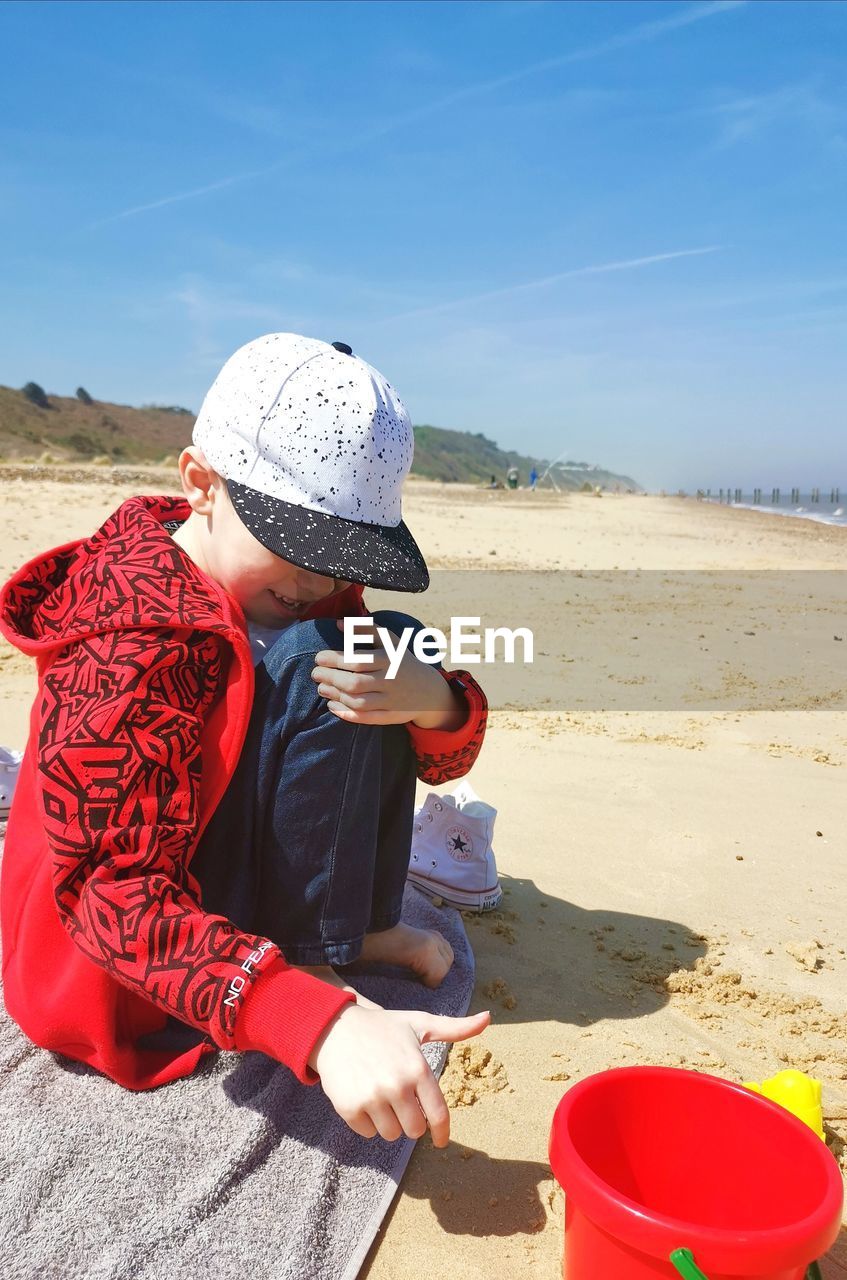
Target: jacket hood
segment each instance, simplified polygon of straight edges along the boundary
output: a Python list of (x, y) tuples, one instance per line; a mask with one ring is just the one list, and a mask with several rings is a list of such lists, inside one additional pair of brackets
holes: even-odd
[(246, 625), (237, 603), (198, 568), (171, 537), (172, 529), (189, 517), (190, 508), (183, 498), (142, 496), (126, 500), (93, 535), (39, 555), (23, 566), (0, 591), (0, 630), (20, 650), (37, 656), (92, 635), (131, 628), (174, 626), (243, 633)]

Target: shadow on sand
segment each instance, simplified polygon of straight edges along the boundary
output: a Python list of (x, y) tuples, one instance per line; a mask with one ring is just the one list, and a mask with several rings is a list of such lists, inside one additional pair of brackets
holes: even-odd
[[(586, 1027), (608, 1020), (636, 1019), (658, 1012), (669, 1000), (664, 981), (676, 970), (693, 968), (696, 960), (706, 952), (706, 941), (681, 922), (605, 909), (588, 910), (540, 892), (533, 880), (501, 876), (505, 895), (499, 911), (480, 916), (467, 913), (464, 918), (476, 959), (476, 987), (472, 1009), (491, 1007), (495, 1023), (558, 1023)], [(544, 1230), (550, 1210), (561, 1208), (548, 1163), (516, 1158), (497, 1159), (453, 1140), (446, 1151), (436, 1151), (426, 1139), (418, 1147), (401, 1186), (404, 1195), (428, 1201), (443, 1232), (467, 1236), (531, 1236)], [(359, 1280), (367, 1280), (373, 1259), (398, 1203), (395, 1199), (369, 1254)], [(492, 1094), (485, 1105), (496, 1105)]]
[(675, 970), (692, 968), (697, 958), (706, 954), (706, 941), (680, 922), (604, 909), (589, 910), (541, 893), (532, 880), (501, 876), (504, 894), (500, 910), (483, 915), (465, 914), (465, 924), (476, 957), (477, 973), (474, 1007), (490, 1007), (497, 1023), (549, 1021), (585, 1026), (607, 1019), (631, 1019), (655, 1013), (669, 1001), (664, 981)]

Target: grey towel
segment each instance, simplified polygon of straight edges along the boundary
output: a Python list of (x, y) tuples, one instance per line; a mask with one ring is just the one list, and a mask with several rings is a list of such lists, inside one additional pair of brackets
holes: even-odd
[[(5, 1280), (289, 1280), (354, 1280), (394, 1194), (415, 1144), (404, 1137), (393, 1143), (358, 1138), (335, 1114), (319, 1087), (303, 1087), (288, 1070), (261, 1053), (210, 1055), (196, 1075), (149, 1093), (129, 1093), (91, 1069), (32, 1046), (3, 1012), (0, 1022), (0, 1252)], [(402, 915), (410, 924), (442, 930), (455, 950), (456, 963), (442, 986), (433, 992), (392, 969), (354, 979), (364, 994), (390, 1008), (420, 1008), (453, 1016), (466, 1013), (473, 988), (473, 956), (458, 912), (438, 909), (408, 886)], [(434, 1044), (423, 1050), (437, 1075), (446, 1060), (446, 1045)]]

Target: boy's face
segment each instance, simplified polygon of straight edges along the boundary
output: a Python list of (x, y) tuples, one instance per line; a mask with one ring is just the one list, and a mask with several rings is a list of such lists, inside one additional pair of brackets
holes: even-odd
[(213, 482), (214, 497), (200, 536), (198, 526), (191, 532), (184, 526), (185, 538), (177, 534), (176, 538), (208, 574), (237, 601), (249, 620), (262, 625), (281, 629), (302, 618), (309, 608), (318, 601), (347, 587), (347, 582), (320, 575), (291, 564), (264, 547), (249, 531), (237, 515), (222, 480), (215, 475)]

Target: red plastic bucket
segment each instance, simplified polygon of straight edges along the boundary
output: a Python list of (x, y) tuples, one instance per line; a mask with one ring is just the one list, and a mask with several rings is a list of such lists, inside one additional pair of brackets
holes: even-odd
[(620, 1068), (591, 1076), (569, 1090), (555, 1112), (550, 1143), (550, 1163), (566, 1195), (564, 1274), (567, 1280), (680, 1280), (681, 1271), (669, 1260), (672, 1252), (686, 1247), (708, 1280), (804, 1280), (808, 1267), (831, 1247), (839, 1232), (843, 1197), (842, 1182), (836, 1161), (813, 1131), (781, 1107), (738, 1085), (704, 1074), (663, 1067)]

